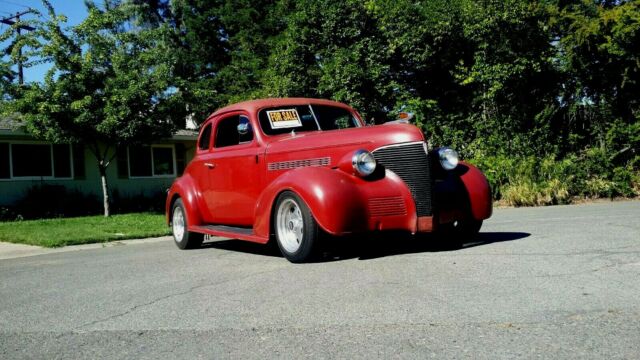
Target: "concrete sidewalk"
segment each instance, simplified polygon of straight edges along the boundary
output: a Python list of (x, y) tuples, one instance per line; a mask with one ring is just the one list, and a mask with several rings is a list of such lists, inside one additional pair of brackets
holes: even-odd
[(48, 248), (36, 246), (3, 242), (0, 242), (0, 260), (10, 259), (49, 254), (76, 251), (96, 249), (125, 245), (133, 245), (159, 242), (172, 240), (170, 236), (166, 236), (162, 237), (141, 239), (136, 239), (116, 241), (100, 243), (67, 246), (58, 248)]

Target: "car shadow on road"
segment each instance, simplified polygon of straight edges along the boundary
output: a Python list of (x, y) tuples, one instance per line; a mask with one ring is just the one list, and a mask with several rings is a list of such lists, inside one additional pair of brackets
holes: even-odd
[(485, 232), (480, 234), (474, 239), (464, 243), (462, 248), (453, 248), (445, 241), (439, 239), (433, 235), (424, 237), (419, 239), (403, 234), (382, 234), (374, 236), (352, 238), (345, 241), (340, 241), (340, 239), (332, 239), (326, 247), (325, 253), (321, 261), (334, 261), (355, 258), (362, 260), (367, 260), (390, 256), (417, 253), (432, 252), (440, 252), (455, 251), (495, 243), (518, 240), (532, 235), (524, 232)]
[(283, 257), (276, 245), (274, 244), (261, 244), (235, 239), (230, 239), (226, 240), (219, 240), (203, 243), (201, 248), (218, 249), (257, 255), (275, 257)]
[[(446, 243), (434, 236), (429, 236), (419, 239), (400, 233), (381, 233), (362, 236), (323, 239), (320, 253), (314, 262), (328, 262), (352, 259), (367, 260), (391, 256), (415, 253), (456, 251), (461, 249), (452, 249)], [(263, 256), (276, 257), (283, 257), (275, 244), (263, 245), (234, 239), (206, 242), (201, 246), (204, 248), (225, 250)], [(518, 240), (532, 235), (525, 232), (481, 232), (474, 240), (464, 243), (463, 249), (495, 243)]]

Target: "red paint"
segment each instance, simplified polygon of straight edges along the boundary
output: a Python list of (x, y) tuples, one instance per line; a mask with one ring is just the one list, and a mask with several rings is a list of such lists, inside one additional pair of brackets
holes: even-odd
[(418, 217), (418, 224), (417, 229), (418, 227), (418, 232), (429, 232), (433, 231), (434, 227), (433, 222), (433, 217), (429, 216), (424, 216), (422, 217)]
[(469, 168), (460, 177), (465, 186), (469, 199), (472, 216), (477, 220), (483, 220), (489, 218), (492, 214), (492, 202), (490, 186), (484, 174), (478, 169), (472, 165), (465, 162), (460, 162), (461, 165)]
[[(400, 124), (365, 127), (359, 115), (347, 105), (327, 100), (292, 98), (249, 101), (222, 108), (209, 116), (202, 128), (209, 124), (213, 126), (211, 135), (215, 139), (219, 123), (230, 116), (241, 114), (248, 117), (254, 134), (252, 141), (232, 146), (218, 148), (215, 143), (207, 149), (196, 151), (196, 155), (187, 167), (183, 176), (176, 180), (169, 191), (166, 204), (167, 218), (169, 223), (172, 203), (178, 195), (183, 199), (190, 231), (265, 243), (270, 239), (272, 209), (279, 194), (286, 190), (294, 191), (304, 200), (321, 228), (330, 234), (341, 235), (357, 232), (384, 230), (403, 230), (413, 233), (420, 231), (434, 231), (434, 217), (417, 217), (414, 201), (406, 184), (390, 170), (374, 178), (364, 179), (355, 175), (350, 162), (354, 151), (361, 149), (372, 151), (385, 145), (424, 141), (422, 132), (414, 125)], [(264, 108), (307, 104), (334, 106), (349, 110), (362, 127), (338, 130), (305, 132), (268, 136), (262, 132), (258, 118), (259, 111)], [(469, 195), (470, 207), (474, 219), (483, 219), (491, 216), (491, 200), (486, 179), (474, 166), (461, 163), (469, 169), (460, 176)], [(228, 231), (212, 230), (203, 226), (212, 224), (250, 228), (254, 231), (250, 235)]]

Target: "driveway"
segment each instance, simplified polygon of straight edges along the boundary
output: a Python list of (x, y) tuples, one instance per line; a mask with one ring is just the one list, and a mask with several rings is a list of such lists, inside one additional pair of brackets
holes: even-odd
[(219, 240), (205, 244), (201, 250), (179, 251), (169, 239), (115, 246), (62, 250), (0, 260), (0, 358), (189, 358), (438, 358), (591, 358), (595, 359), (640, 358), (640, 201), (632, 201), (538, 208), (498, 209), (484, 225), (479, 240), (455, 251), (442, 251), (429, 244), (389, 234), (381, 237), (329, 243), (320, 263), (292, 265), (268, 247), (232, 240)]

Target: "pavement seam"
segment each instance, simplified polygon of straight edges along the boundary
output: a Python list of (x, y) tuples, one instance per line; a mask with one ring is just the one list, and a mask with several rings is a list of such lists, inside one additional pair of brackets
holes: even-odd
[(146, 303), (136, 305), (123, 312), (101, 319), (80, 325), (79, 328), (89, 327), (130, 314), (141, 308), (153, 305), (161, 301), (171, 298), (188, 294), (199, 289), (219, 285), (233, 281), (245, 280), (254, 276), (276, 271), (281, 268), (274, 269), (265, 271), (255, 272), (239, 278), (228, 279), (211, 283), (197, 285), (190, 288), (188, 290), (163, 296)]

